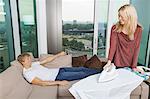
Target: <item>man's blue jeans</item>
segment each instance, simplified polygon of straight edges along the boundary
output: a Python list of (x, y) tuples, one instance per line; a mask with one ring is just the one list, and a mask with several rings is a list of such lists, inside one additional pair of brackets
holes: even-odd
[(69, 81), (78, 80), (89, 76), (92, 75), (96, 74), (101, 72), (103, 70), (89, 69), (91, 68), (81, 67), (67, 67), (65, 68), (60, 68), (59, 72), (55, 80), (65, 80)]

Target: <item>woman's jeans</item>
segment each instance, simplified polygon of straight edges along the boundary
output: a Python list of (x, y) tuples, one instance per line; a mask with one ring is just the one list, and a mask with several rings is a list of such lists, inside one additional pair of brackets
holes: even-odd
[(96, 74), (101, 72), (103, 70), (89, 69), (91, 68), (81, 67), (68, 67), (64, 68), (60, 68), (59, 72), (55, 80), (67, 80), (68, 81), (79, 80), (83, 78), (88, 77), (88, 76)]

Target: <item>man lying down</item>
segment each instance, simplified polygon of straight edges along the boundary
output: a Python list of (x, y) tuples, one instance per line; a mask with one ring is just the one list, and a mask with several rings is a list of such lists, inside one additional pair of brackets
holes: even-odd
[(61, 68), (49, 69), (45, 67), (44, 68), (44, 63), (45, 64), (52, 61), (58, 57), (61, 56), (66, 55), (66, 53), (65, 52), (61, 52), (53, 56), (50, 56), (42, 61), (32, 62), (32, 60), (30, 54), (25, 52), (18, 56), (17, 60), (22, 64), (23, 68), (23, 75), (26, 80), (30, 83), (43, 86), (54, 85), (67, 85), (68, 83), (68, 81), (77, 80), (84, 78), (91, 75), (96, 74), (101, 72), (102, 71), (98, 70), (82, 67), (67, 67)]

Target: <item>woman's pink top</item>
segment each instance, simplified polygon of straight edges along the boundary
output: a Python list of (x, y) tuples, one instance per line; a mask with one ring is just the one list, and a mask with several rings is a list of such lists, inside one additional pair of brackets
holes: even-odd
[(110, 45), (108, 60), (110, 60), (118, 67), (123, 67), (128, 66), (134, 68), (138, 65), (137, 64), (138, 56), (140, 48), (140, 42), (142, 35), (142, 26), (141, 28), (138, 24), (136, 30), (134, 34), (134, 40), (130, 40), (128, 36), (122, 32), (120, 33), (119, 33), (115, 31), (114, 30), (116, 26), (114, 25), (111, 30)]

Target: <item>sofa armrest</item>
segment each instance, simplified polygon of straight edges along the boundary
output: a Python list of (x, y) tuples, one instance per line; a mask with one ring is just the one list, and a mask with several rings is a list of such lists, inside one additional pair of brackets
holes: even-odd
[[(57, 57), (57, 58), (52, 61), (45, 64), (46, 67), (49, 68), (57, 68), (68, 67), (72, 67), (72, 55), (70, 54), (71, 55), (66, 55)], [(39, 59), (42, 60), (50, 56), (54, 56), (51, 54), (41, 54)]]
[(42, 60), (50, 56), (53, 56), (53, 54), (40, 54), (39, 60)]
[(141, 85), (141, 91), (142, 89), (141, 95), (141, 99), (148, 99), (149, 93), (149, 86), (144, 82), (142, 82)]

